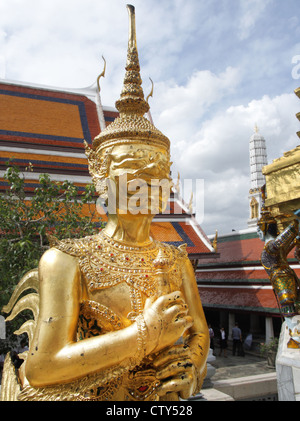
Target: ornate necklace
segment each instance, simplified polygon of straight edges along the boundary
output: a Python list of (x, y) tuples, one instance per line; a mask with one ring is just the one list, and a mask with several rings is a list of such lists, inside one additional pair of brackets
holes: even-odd
[(142, 292), (148, 297), (157, 295), (158, 291), (160, 274), (158, 272), (155, 262), (159, 254), (163, 256), (163, 260), (164, 266), (168, 269), (175, 265), (177, 256), (174, 252), (174, 247), (154, 241), (143, 247), (135, 247), (113, 240), (102, 232), (98, 234), (78, 240), (63, 240), (54, 246), (69, 254), (74, 255), (79, 258), (80, 267), (86, 279), (89, 290), (93, 291), (111, 287), (124, 282), (129, 286), (130, 290), (131, 304), (132, 310), (127, 316), (130, 320), (134, 320), (143, 310), (143, 305)]

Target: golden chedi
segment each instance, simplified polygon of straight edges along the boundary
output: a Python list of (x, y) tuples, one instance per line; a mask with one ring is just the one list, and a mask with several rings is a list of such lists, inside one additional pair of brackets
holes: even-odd
[[(285, 152), (282, 156), (276, 159), (275, 158), (271, 164), (265, 166), (262, 171), (265, 177), (266, 182), (265, 189), (265, 206), (276, 220), (280, 233), (295, 219), (294, 212), (300, 208), (300, 186), (299, 182), (300, 176), (300, 145), (295, 147), (295, 148)], [(300, 88), (297, 88), (294, 93), (300, 98)], [(296, 113), (296, 117), (300, 120), (300, 113)], [(300, 132), (297, 132), (298, 137), (300, 137)]]
[[(124, 84), (120, 99), (115, 103), (121, 115), (94, 139), (92, 148), (86, 146), (90, 172), (99, 194), (107, 203), (114, 200), (114, 211), (109, 213), (107, 225), (99, 234), (78, 240), (70, 239), (59, 241), (52, 239), (52, 246), (41, 258), (38, 270), (31, 271), (21, 280), (5, 310), (11, 319), (25, 307), (34, 310), (35, 319), (27, 322), (19, 329), (19, 333), (27, 332), (30, 343), (29, 351), (23, 355), (24, 362), (16, 374), (9, 354), (6, 358), (2, 386), (2, 400), (112, 400), (116, 401), (171, 400), (185, 399), (199, 391), (206, 374), (206, 362), (209, 346), (208, 330), (199, 295), (193, 269), (184, 247), (178, 248), (155, 241), (149, 235), (151, 222), (155, 213), (164, 210), (168, 199), (165, 189), (159, 188), (161, 179), (169, 181), (170, 165), (169, 140), (143, 116), (150, 108), (143, 95), (136, 44), (134, 7), (128, 6), (130, 21), (128, 52)], [(136, 201), (133, 192), (137, 185), (145, 194)], [(37, 291), (17, 299), (28, 288), (33, 288)]]
[(299, 181), (300, 177), (300, 146), (284, 153), (281, 157), (276, 159), (270, 164), (263, 168), (263, 173), (266, 179), (266, 195), (265, 206), (271, 212), (273, 217), (277, 219), (280, 231), (286, 228), (293, 219), (295, 211), (300, 208), (300, 185)]

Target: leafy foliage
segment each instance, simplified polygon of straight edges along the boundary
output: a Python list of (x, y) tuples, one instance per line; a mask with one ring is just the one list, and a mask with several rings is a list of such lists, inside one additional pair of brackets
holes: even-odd
[[(68, 181), (60, 182), (53, 182), (48, 174), (41, 174), (39, 178), (39, 184), (31, 198), (26, 198), (24, 176), (17, 167), (9, 162), (4, 176), (10, 186), (6, 193), (0, 195), (0, 310), (8, 301), (17, 283), (26, 272), (38, 266), (39, 258), (49, 246), (47, 235), (51, 234), (60, 239), (65, 238), (78, 238), (97, 233), (101, 224), (100, 217), (97, 221), (95, 201), (95, 191), (93, 185), (87, 185), (82, 193), (73, 183)], [(87, 204), (89, 210), (88, 215), (84, 215), (83, 204)]]
[(260, 346), (260, 352), (262, 356), (268, 356), (266, 355), (270, 352), (277, 352), (278, 344), (278, 338), (274, 337), (276, 338), (271, 338), (269, 342), (267, 343), (261, 343)]

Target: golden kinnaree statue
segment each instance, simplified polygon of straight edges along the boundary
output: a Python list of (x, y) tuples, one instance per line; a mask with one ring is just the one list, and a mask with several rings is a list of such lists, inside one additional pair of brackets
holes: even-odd
[[(132, 194), (137, 183), (144, 188), (170, 178), (170, 141), (143, 116), (150, 109), (142, 90), (136, 41), (134, 8), (128, 5), (130, 24), (126, 73), (120, 98), (116, 103), (120, 116), (94, 139), (92, 148), (86, 145), (90, 173), (99, 195), (107, 201), (115, 199), (115, 212), (109, 212), (107, 225), (99, 234), (79, 239), (52, 240), (51, 248), (42, 256), (38, 268), (26, 274), (17, 286), (9, 303), (3, 310), (10, 314), (6, 320), (11, 320), (23, 309), (32, 309), (35, 318), (26, 322), (16, 333), (28, 333), (30, 350), (20, 355), (25, 361), (17, 371), (13, 365), (10, 355), (6, 356), (2, 381), (2, 400), (67, 400), (71, 401), (108, 400), (120, 401), (151, 400), (173, 400), (186, 399), (199, 391), (206, 374), (206, 363), (209, 347), (208, 330), (193, 270), (184, 246), (176, 247), (155, 241), (149, 235), (151, 222), (156, 212), (165, 210), (168, 196), (159, 188), (158, 205), (153, 207), (152, 193), (146, 196), (147, 200), (140, 199), (137, 213)], [(24, 296), (23, 292), (30, 288), (36, 290)]]

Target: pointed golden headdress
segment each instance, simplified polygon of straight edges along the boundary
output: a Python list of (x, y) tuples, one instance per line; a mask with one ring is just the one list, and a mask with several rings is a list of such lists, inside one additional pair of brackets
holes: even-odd
[(127, 5), (129, 13), (129, 38), (126, 67), (126, 71), (120, 98), (116, 103), (116, 107), (119, 112), (119, 117), (114, 120), (107, 128), (94, 138), (92, 148), (85, 142), (85, 152), (88, 159), (89, 169), (92, 179), (97, 191), (101, 197), (105, 198), (107, 190), (106, 179), (108, 175), (111, 152), (114, 146), (121, 145), (145, 145), (156, 146), (163, 149), (168, 155), (169, 160), (170, 148), (170, 140), (158, 130), (144, 115), (150, 108), (148, 103), (144, 98), (137, 48), (136, 41), (135, 16), (135, 10), (133, 6)]
[(135, 10), (133, 6), (127, 5), (129, 16), (129, 35), (126, 71), (122, 89), (120, 99), (116, 101), (116, 107), (120, 114), (104, 131), (94, 138), (93, 147), (94, 151), (114, 145), (118, 144), (135, 143), (144, 143), (156, 145), (169, 150), (170, 144), (169, 139), (164, 135), (143, 115), (149, 111), (149, 104), (144, 98), (140, 73), (140, 68), (136, 40), (135, 15)]

